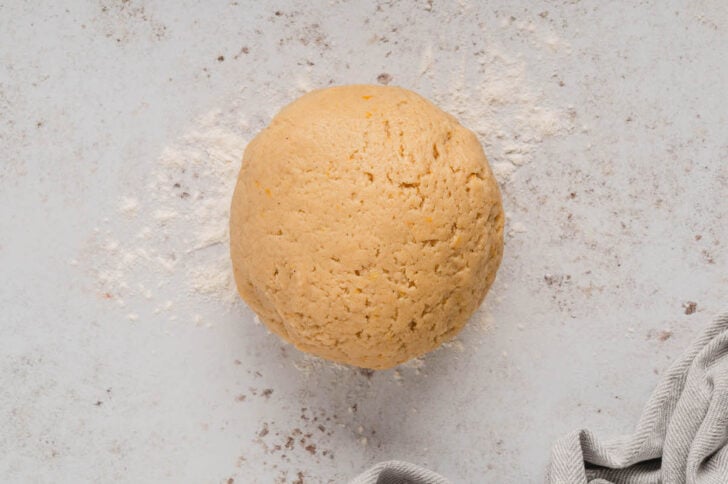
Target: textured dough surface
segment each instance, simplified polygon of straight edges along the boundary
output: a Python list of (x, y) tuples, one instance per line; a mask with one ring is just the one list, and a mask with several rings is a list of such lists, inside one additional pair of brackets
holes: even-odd
[(334, 361), (375, 369), (389, 368), (431, 350), (455, 335), (482, 301), (494, 279), (502, 256), (504, 219), (499, 190), (476, 136), (423, 97), (402, 88), (353, 84), (310, 92), (281, 110), (267, 127), (247, 145), (231, 206), (231, 253), (235, 279), (241, 296), (271, 330), (300, 349)]

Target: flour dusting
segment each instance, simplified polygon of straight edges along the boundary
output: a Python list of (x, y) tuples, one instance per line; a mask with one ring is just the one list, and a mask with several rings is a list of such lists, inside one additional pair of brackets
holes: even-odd
[[(569, 133), (575, 129), (569, 109), (550, 107), (544, 91), (528, 81), (527, 63), (495, 49), (476, 52), (477, 72), (469, 75), (465, 65), (458, 71), (453, 72), (447, 89), (435, 92), (433, 99), (441, 108), (457, 117), (459, 121), (478, 135), (496, 177), (501, 184), (506, 183), (517, 170), (537, 158), (538, 147), (546, 138)], [(554, 48), (559, 47), (559, 41), (552, 38), (549, 45)]]
[[(201, 316), (187, 311), (191, 296), (217, 304), (231, 305), (238, 301), (228, 255), (228, 228), (229, 206), (243, 150), (250, 136), (249, 124), (239, 116), (244, 110), (234, 102), (228, 109), (214, 111), (200, 118), (192, 129), (164, 149), (146, 177), (138, 182), (138, 187), (121, 197), (116, 206), (119, 214), (114, 224), (107, 219), (94, 232), (87, 244), (84, 255), (90, 263), (88, 269), (102, 298), (115, 300), (117, 306), (134, 308), (135, 312), (127, 313), (127, 319), (134, 322), (143, 318), (142, 301), (153, 301), (153, 313), (164, 315), (170, 321), (192, 318), (193, 323), (200, 325)], [(175, 288), (186, 288), (182, 293)]]

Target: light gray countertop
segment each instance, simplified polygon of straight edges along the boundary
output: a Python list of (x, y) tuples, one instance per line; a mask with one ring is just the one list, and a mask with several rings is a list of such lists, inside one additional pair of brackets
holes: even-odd
[[(427, 466), (460, 483), (541, 483), (552, 440), (573, 428), (588, 427), (610, 436), (630, 431), (660, 374), (709, 319), (727, 305), (728, 273), (728, 4), (720, 0), (685, 2), (516, 1), (344, 2), (208, 2), (132, 1), (5, 2), (0, 5), (0, 363), (0, 474), (2, 482), (343, 482), (376, 461), (397, 458)], [(260, 327), (231, 289), (224, 230), (231, 187), (244, 146), (281, 106), (307, 90), (332, 84), (379, 82), (411, 88), (432, 99), (478, 133), (501, 184), (508, 218), (505, 257), (491, 294), (455, 343), (400, 369), (371, 374), (307, 358)]]

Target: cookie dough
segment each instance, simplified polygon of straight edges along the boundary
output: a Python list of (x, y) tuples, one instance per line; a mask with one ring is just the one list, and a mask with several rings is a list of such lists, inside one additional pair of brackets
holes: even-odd
[(502, 257), (504, 216), (498, 187), (476, 135), (424, 98), (403, 88), (368, 85), (348, 85), (309, 92), (280, 111), (247, 146), (231, 206), (230, 230), (233, 271), (240, 295), (272, 331), (302, 350), (333, 361), (374, 369), (385, 369), (426, 353), (457, 334), (480, 303), (493, 282)]

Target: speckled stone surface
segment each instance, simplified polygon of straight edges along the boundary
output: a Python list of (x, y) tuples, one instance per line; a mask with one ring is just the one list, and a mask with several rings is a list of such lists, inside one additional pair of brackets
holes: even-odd
[[(675, 2), (379, 2), (143, 2), (7, 2), (0, 6), (0, 345), (0, 474), (3, 482), (344, 482), (377, 461), (395, 458), (426, 466), (458, 482), (541, 483), (553, 439), (573, 429), (586, 426), (606, 436), (630, 431), (660, 373), (709, 319), (728, 304), (728, 148), (725, 46), (728, 41), (728, 7), (723, 1)], [(266, 332), (224, 284), (209, 283), (209, 262), (225, 261), (226, 244), (200, 236), (204, 218), (224, 220), (229, 181), (215, 179), (236, 171), (245, 144), (283, 104), (314, 87), (357, 82), (398, 84), (427, 96), (477, 133), (501, 182), (507, 218), (505, 254), (498, 278), (485, 303), (456, 342), (408, 366), (385, 372), (364, 372), (311, 360)], [(208, 158), (207, 171), (186, 170), (186, 160)]]

